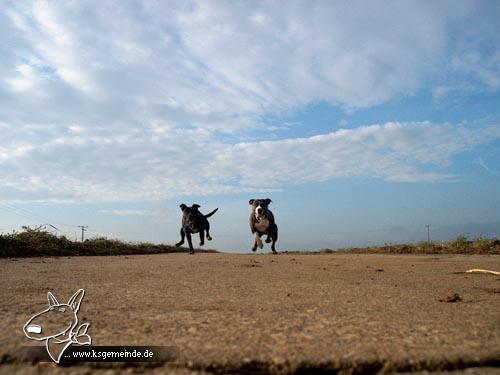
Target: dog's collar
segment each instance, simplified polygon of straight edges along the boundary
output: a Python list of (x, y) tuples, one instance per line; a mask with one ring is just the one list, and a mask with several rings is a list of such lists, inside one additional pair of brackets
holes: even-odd
[(86, 334), (89, 324), (85, 323), (79, 326), (78, 329), (70, 331), (69, 333), (63, 334), (56, 336), (52, 337), (53, 341), (58, 344), (69, 342), (74, 343), (81, 345), (88, 345), (90, 341), (90, 335)]
[(76, 343), (80, 345), (90, 345), (91, 341), (91, 340), (90, 336), (86, 333), (88, 329), (89, 325), (88, 323), (85, 323), (80, 325), (76, 331), (72, 331), (70, 334), (70, 339), (71, 343)]

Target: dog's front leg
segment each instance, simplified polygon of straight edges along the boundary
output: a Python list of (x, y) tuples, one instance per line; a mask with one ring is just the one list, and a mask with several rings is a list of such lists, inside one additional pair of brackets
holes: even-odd
[(193, 249), (191, 233), (187, 232), (186, 231), (186, 236), (190, 251), (190, 254), (194, 254), (194, 249)]
[(255, 241), (253, 246), (251, 250), (254, 252), (257, 250), (258, 244), (258, 238), (260, 241), (260, 238), (258, 232), (256, 232), (255, 235)]
[(176, 243), (175, 246), (178, 247), (182, 245), (184, 243), (185, 235), (183, 228), (181, 228), (180, 231), (181, 238), (180, 242)]
[(264, 245), (263, 244), (261, 237), (261, 234), (257, 232), (255, 238), (255, 242), (257, 246), (261, 249), (262, 249)]

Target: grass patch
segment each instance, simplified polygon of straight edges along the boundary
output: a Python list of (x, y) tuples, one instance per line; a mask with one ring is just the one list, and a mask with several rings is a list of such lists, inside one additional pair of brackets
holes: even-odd
[(299, 254), (310, 253), (318, 254), (341, 253), (370, 254), (500, 254), (500, 238), (489, 239), (482, 237), (478, 237), (470, 240), (466, 235), (461, 235), (456, 238), (449, 241), (441, 242), (437, 243), (433, 242), (422, 241), (415, 244), (385, 244), (384, 246), (362, 247), (357, 247), (341, 249), (322, 249), (318, 251), (285, 251), (285, 253), (295, 253)]
[[(98, 237), (79, 242), (71, 240), (64, 236), (56, 236), (44, 230), (23, 227), (23, 231), (0, 235), (0, 257), (26, 257), (49, 256), (89, 256), (176, 253), (182, 253), (189, 252), (188, 248), (162, 244), (140, 243), (125, 242), (120, 240)], [(316, 251), (280, 251), (281, 253), (298, 254), (328, 254), (332, 253), (377, 254), (500, 254), (500, 238), (489, 239), (482, 237), (470, 239), (463, 234), (452, 240), (438, 243), (423, 241), (413, 244), (386, 244), (382, 246), (345, 248), (341, 249), (323, 249)], [(219, 251), (212, 249), (196, 249), (195, 252), (208, 253), (216, 253)]]
[[(177, 253), (188, 252), (187, 248), (161, 244), (141, 243), (133, 243), (99, 237), (85, 240), (84, 242), (79, 242), (71, 240), (64, 236), (56, 236), (44, 230), (32, 229), (28, 227), (23, 227), (23, 231), (4, 235), (0, 235), (0, 257), (26, 257), (49, 256), (80, 256), (117, 255), (147, 254), (170, 253)], [(207, 250), (196, 249), (197, 252), (214, 253), (218, 251), (209, 249)]]

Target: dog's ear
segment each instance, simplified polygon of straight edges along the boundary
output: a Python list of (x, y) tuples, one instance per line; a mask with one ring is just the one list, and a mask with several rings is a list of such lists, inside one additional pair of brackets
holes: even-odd
[(75, 313), (78, 312), (80, 305), (85, 293), (83, 289), (79, 289), (69, 300), (67, 304), (68, 304)]
[(182, 211), (183, 211), (188, 207), (184, 204), (182, 204), (178, 207), (180, 207)]
[(263, 201), (267, 204), (265, 205), (269, 205), (272, 201), (272, 200), (268, 198)]
[(53, 294), (49, 291), (47, 295), (48, 300), (50, 308), (51, 307), (59, 305), (59, 303)]
[(249, 201), (249, 205), (252, 205), (254, 203), (255, 199), (250, 199)]
[(197, 204), (193, 204), (192, 207), (193, 210), (197, 211), (201, 206)]

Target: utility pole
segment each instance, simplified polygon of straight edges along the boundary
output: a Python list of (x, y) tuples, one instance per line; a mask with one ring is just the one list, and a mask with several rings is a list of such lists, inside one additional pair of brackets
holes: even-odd
[(84, 233), (87, 227), (88, 229), (88, 226), (83, 226), (81, 225), (77, 227), (81, 228), (82, 233), (81, 234), (81, 240), (83, 243), (84, 239)]
[(430, 244), (431, 243), (430, 238), (430, 227), (431, 225), (429, 224), (424, 225), (426, 226), (427, 230), (428, 240), (428, 244)]

